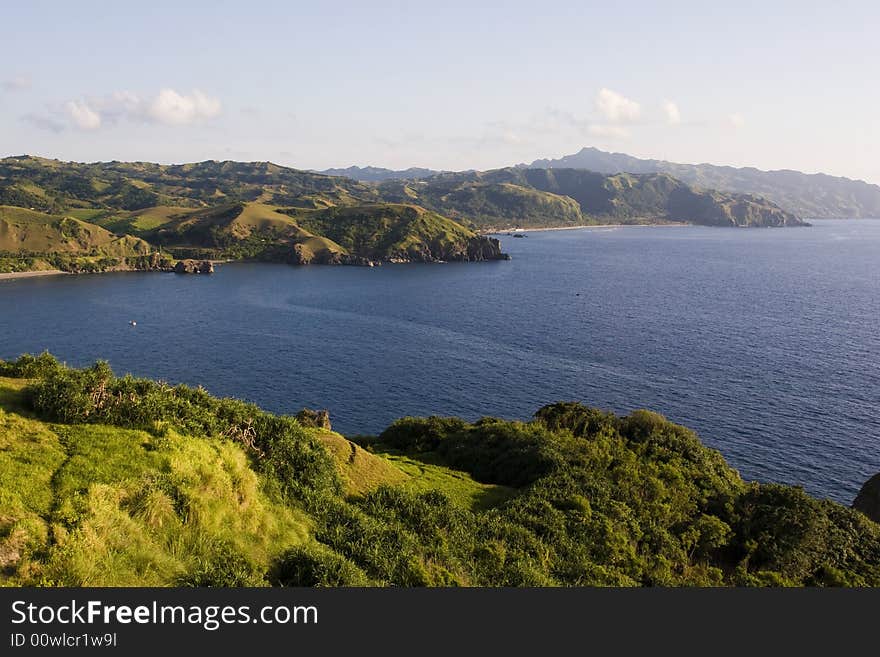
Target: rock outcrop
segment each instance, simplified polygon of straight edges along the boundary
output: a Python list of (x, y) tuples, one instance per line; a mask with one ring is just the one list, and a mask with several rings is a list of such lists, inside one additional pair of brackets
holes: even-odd
[(501, 252), (501, 245), (498, 239), (485, 236), (477, 236), (469, 240), (467, 247), (467, 261), (504, 260), (510, 260), (509, 254)]
[(178, 261), (173, 268), (174, 273), (183, 274), (210, 274), (214, 273), (213, 263), (208, 260), (199, 260), (186, 259)]
[(427, 241), (411, 245), (404, 251), (396, 251), (386, 258), (386, 262), (397, 263), (410, 263), (477, 262), (493, 260), (509, 260), (511, 256), (502, 252), (499, 239), (479, 235), (450, 242), (437, 240)]
[(329, 414), (328, 410), (316, 410), (304, 408), (294, 416), (302, 426), (322, 429), (328, 431), (332, 430)]
[(880, 523), (880, 472), (869, 479), (862, 487), (854, 501), (852, 507), (861, 512), (874, 521)]
[(380, 265), (381, 263), (362, 256), (354, 255), (326, 249), (315, 252), (310, 249), (305, 245), (301, 244), (294, 244), (291, 250), (288, 259), (289, 263), (295, 265), (321, 264), (326, 265), (339, 265), (362, 266), (371, 267)]

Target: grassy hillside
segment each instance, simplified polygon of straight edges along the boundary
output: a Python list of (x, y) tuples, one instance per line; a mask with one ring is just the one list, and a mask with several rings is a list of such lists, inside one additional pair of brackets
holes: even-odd
[(468, 174), (446, 174), (419, 181), (395, 181), (383, 183), (379, 188), (383, 197), (400, 203), (418, 203), (476, 228), (527, 226), (571, 226), (596, 223), (583, 214), (577, 202), (570, 197), (507, 182), (494, 183), (481, 181), (478, 174)]
[(21, 208), (0, 205), (0, 251), (41, 253), (52, 252), (86, 254), (127, 255), (148, 255), (152, 248), (143, 240), (127, 236), (119, 236), (99, 226), (70, 217), (49, 215)]
[(350, 203), (354, 200), (377, 200), (373, 187), (352, 180), (296, 170), (266, 162), (248, 163), (212, 161), (180, 165), (162, 165), (140, 162), (73, 163), (28, 156), (0, 159), (0, 201), (27, 207), (40, 203), (40, 209), (90, 207), (132, 211), (158, 206), (207, 207), (233, 201), (271, 203), (277, 205), (303, 205), (307, 207)]
[(789, 226), (803, 223), (796, 217), (760, 197), (718, 192), (691, 187), (666, 174), (625, 174), (609, 175), (574, 169), (535, 169), (507, 168), (489, 171), (442, 174), (415, 182), (396, 181), (383, 184), (380, 189), (389, 194), (407, 191), (412, 201), (453, 217), (466, 216), (481, 224), (499, 228), (519, 226), (556, 226), (603, 223), (635, 223), (684, 222), (705, 225), (738, 226)]
[[(5, 227), (6, 241), (15, 245), (19, 260), (0, 263), (3, 270), (46, 269), (56, 267), (74, 271), (130, 267), (127, 263), (59, 265), (38, 256), (82, 250), (101, 241), (101, 255), (122, 258), (165, 249), (170, 257), (206, 259), (251, 258), (300, 264), (373, 264), (377, 261), (485, 260), (501, 257), (499, 243), (482, 237), (446, 218), (419, 208), (404, 209), (381, 201), (377, 188), (347, 179), (294, 170), (267, 163), (207, 162), (175, 166), (140, 163), (68, 163), (24, 156), (0, 160), (0, 199), (5, 189), (13, 202), (31, 205), (38, 196), (55, 214), (45, 214), (22, 207), (7, 212), (16, 215), (17, 223)], [(130, 234), (140, 239), (125, 237), (114, 247), (113, 240)], [(68, 239), (74, 231), (80, 242)]]
[(321, 211), (295, 213), (296, 221), (310, 231), (327, 236), (350, 251), (375, 260), (410, 261), (428, 262), (454, 260), (482, 260), (500, 258), (500, 248), (497, 242), (483, 237), (448, 218), (415, 205), (395, 204), (376, 204), (372, 205), (332, 208)]
[(574, 169), (512, 168), (431, 175), (426, 171), (403, 181), (379, 176), (374, 183), (292, 169), (265, 162), (206, 162), (178, 165), (118, 162), (83, 164), (23, 156), (0, 159), (0, 199), (19, 206), (83, 213), (80, 218), (97, 222), (119, 233), (158, 230), (188, 214), (185, 209), (208, 209), (209, 214), (233, 205), (283, 208), (290, 212), (390, 204), (417, 205), (473, 228), (503, 228), (517, 226), (567, 226), (602, 222), (633, 223), (680, 221), (711, 225), (798, 225), (798, 218), (755, 195), (711, 191), (711, 187), (693, 187), (664, 173), (609, 175)]
[(16, 207), (0, 206), (0, 272), (33, 271), (57, 269), (74, 272), (149, 268), (151, 259), (158, 261), (154, 255), (156, 249), (143, 239), (129, 235), (117, 235), (97, 225), (68, 216), (49, 215), (39, 212)]
[(880, 585), (880, 526), (854, 510), (810, 497), (797, 487), (743, 482), (718, 453), (703, 446), (692, 432), (644, 410), (622, 418), (571, 402), (541, 408), (530, 423), (487, 418), (473, 424), (454, 418), (403, 418), (375, 438), (358, 438), (358, 445), (325, 428), (307, 426), (294, 418), (273, 416), (240, 401), (215, 399), (202, 390), (114, 376), (105, 364), (71, 371), (46, 355), (0, 364), (0, 583), (10, 585), (478, 585)]
[(630, 173), (664, 173), (688, 184), (702, 188), (764, 197), (789, 212), (807, 218), (835, 218), (880, 217), (880, 187), (861, 181), (821, 174), (807, 174), (792, 170), (764, 171), (750, 167), (739, 168), (706, 164), (684, 164), (636, 158), (625, 154), (604, 152), (594, 148), (584, 148), (578, 153), (554, 160), (536, 160), (529, 168), (563, 168), (584, 169), (605, 174)]

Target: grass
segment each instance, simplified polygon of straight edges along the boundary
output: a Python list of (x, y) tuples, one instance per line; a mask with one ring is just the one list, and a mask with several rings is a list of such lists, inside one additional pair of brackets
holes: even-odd
[(261, 478), (251, 469), (247, 455), (233, 442), (184, 436), (169, 431), (159, 437), (147, 432), (100, 425), (63, 425), (46, 423), (23, 415), (22, 390), (27, 381), (0, 378), (0, 585), (47, 584), (77, 586), (174, 585), (181, 576), (212, 564), (221, 566), (231, 553), (263, 568), (287, 548), (310, 541), (311, 519), (303, 512), (275, 501), (265, 492)]
[(516, 489), (503, 486), (484, 484), (476, 481), (466, 473), (440, 465), (414, 459), (396, 452), (370, 452), (336, 433), (321, 431), (318, 436), (334, 457), (345, 486), (345, 492), (349, 495), (363, 495), (384, 485), (402, 488), (411, 492), (421, 492), (439, 490), (445, 493), (457, 504), (463, 508), (478, 511), (496, 506), (517, 493)]
[[(117, 586), (169, 586), (201, 572), (224, 572), (230, 562), (252, 564), (256, 572), (263, 572), (292, 546), (313, 544), (314, 521), (306, 512), (275, 499), (239, 444), (228, 440), (182, 435), (170, 429), (148, 431), (93, 424), (68, 425), (41, 421), (28, 413), (24, 395), (28, 380), (0, 378), (0, 585)], [(416, 492), (440, 490), (463, 509), (480, 510), (496, 506), (516, 493), (515, 489), (477, 482), (467, 474), (440, 465), (392, 453), (371, 453), (336, 433), (315, 429), (320, 440), (334, 458), (348, 496), (361, 496), (384, 485)]]
[(79, 220), (95, 223), (100, 219), (104, 217), (109, 212), (105, 209), (97, 208), (74, 208), (69, 210), (65, 213)]
[(194, 209), (170, 206), (156, 206), (139, 210), (105, 216), (100, 224), (117, 234), (129, 233), (134, 234), (139, 234), (156, 229), (167, 224), (177, 218), (183, 217), (192, 212)]
[(318, 437), (333, 456), (343, 480), (345, 487), (345, 492), (350, 495), (361, 495), (377, 488), (382, 485), (396, 485), (406, 481), (410, 478), (393, 463), (379, 456), (374, 455), (340, 435), (332, 432), (321, 432)]
[(86, 254), (97, 251), (105, 255), (132, 255), (149, 253), (151, 249), (147, 243), (136, 238), (120, 238), (105, 228), (71, 217), (58, 216), (11, 206), (0, 206), (0, 250), (14, 253), (23, 252), (41, 254), (50, 253), (72, 253)]
[(438, 490), (448, 495), (451, 500), (462, 507), (474, 511), (484, 510), (499, 505), (517, 493), (515, 488), (478, 482), (466, 473), (441, 465), (430, 463), (430, 454), (421, 455), (428, 460), (418, 460), (397, 452), (377, 452), (376, 455), (388, 461), (409, 477), (399, 484), (401, 488), (417, 493)]

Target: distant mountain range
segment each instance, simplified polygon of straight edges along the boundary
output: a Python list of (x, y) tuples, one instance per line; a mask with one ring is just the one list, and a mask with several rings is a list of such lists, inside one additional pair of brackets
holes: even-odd
[(557, 159), (537, 160), (528, 165), (517, 165), (524, 168), (578, 168), (609, 174), (625, 172), (632, 173), (666, 173), (682, 181), (699, 187), (724, 191), (760, 195), (776, 203), (787, 210), (805, 218), (880, 218), (880, 186), (846, 178), (820, 174), (808, 174), (791, 170), (765, 171), (750, 167), (740, 168), (707, 164), (681, 164), (660, 160), (642, 159), (619, 153), (609, 153), (593, 148), (583, 148), (580, 152)]
[[(665, 173), (681, 181), (702, 189), (761, 196), (776, 203), (785, 210), (805, 218), (880, 218), (880, 186), (852, 179), (821, 174), (808, 174), (791, 170), (765, 171), (750, 167), (740, 168), (707, 164), (684, 164), (652, 159), (643, 159), (620, 153), (610, 153), (589, 146), (574, 154), (555, 159), (540, 159), (528, 164), (515, 165), (521, 169), (580, 169), (606, 174), (631, 173), (636, 174)], [(329, 169), (321, 173), (348, 177), (358, 181), (379, 182), (394, 180), (418, 180), (431, 177), (443, 172), (420, 168), (394, 170), (367, 166), (342, 169)]]
[(796, 215), (759, 196), (695, 188), (664, 173), (607, 175), (581, 169), (523, 169), (509, 167), (481, 172), (443, 173), (419, 180), (390, 180), (376, 184), (377, 193), (386, 202), (418, 204), (457, 221), (483, 229), (506, 229), (517, 227), (573, 226), (608, 223), (621, 224), (640, 224), (682, 222), (713, 226), (795, 226), (804, 224)]

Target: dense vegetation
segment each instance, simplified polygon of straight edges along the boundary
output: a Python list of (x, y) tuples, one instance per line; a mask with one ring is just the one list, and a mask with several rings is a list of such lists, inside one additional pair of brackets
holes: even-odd
[(359, 446), (330, 431), (316, 413), (279, 418), (238, 400), (213, 398), (202, 390), (113, 375), (105, 363), (81, 370), (68, 369), (46, 354), (0, 365), (0, 419), (0, 577), (7, 584), (80, 585), (84, 584), (291, 585), (490, 585), (880, 585), (880, 526), (856, 511), (808, 496), (801, 488), (744, 482), (716, 451), (705, 448), (691, 431), (645, 410), (619, 417), (572, 402), (542, 407), (529, 423), (488, 418), (472, 423), (454, 418), (403, 418), (376, 437), (358, 439)]
[[(72, 271), (138, 268), (136, 257), (164, 251), (167, 258), (230, 259), (248, 258), (295, 264), (372, 264), (383, 261), (485, 260), (503, 258), (500, 245), (447, 218), (420, 208), (409, 198), (393, 204), (385, 203), (376, 188), (349, 180), (298, 171), (266, 163), (205, 163), (175, 166), (129, 163), (76, 164), (28, 157), (0, 159), (0, 199), (12, 204), (0, 214), (0, 272), (57, 268)], [(334, 238), (355, 231), (360, 237), (340, 245)], [(84, 237), (72, 242), (68, 234), (74, 227)]]
[[(118, 162), (82, 164), (25, 156), (0, 159), (0, 202), (96, 224), (118, 235), (130, 235), (190, 253), (198, 247), (219, 258), (255, 257), (288, 260), (294, 246), (314, 237), (332, 242), (301, 247), (293, 262), (344, 262), (344, 255), (369, 259), (398, 259), (400, 254), (384, 249), (361, 253), (336, 238), (351, 230), (351, 221), (364, 221), (362, 232), (376, 232), (376, 209), (385, 206), (383, 214), (393, 215), (401, 204), (433, 213), (444, 226), (440, 242), (456, 242), (451, 251), (458, 254), (484, 250), (486, 245), (468, 245), (473, 229), (498, 229), (519, 226), (566, 226), (601, 223), (647, 223), (677, 221), (711, 225), (746, 226), (798, 225), (799, 219), (757, 196), (716, 192), (691, 187), (667, 175), (608, 176), (570, 169), (502, 169), (484, 172), (441, 173), (403, 180), (380, 180), (371, 183), (288, 168), (265, 162), (244, 163), (212, 161), (181, 165)], [(403, 236), (392, 234), (399, 221), (371, 242), (392, 246), (408, 239), (424, 245), (439, 244), (436, 234), (413, 232)], [(418, 252), (430, 252), (428, 259), (448, 259), (424, 247)]]
[(681, 164), (658, 160), (642, 159), (619, 153), (607, 153), (594, 148), (584, 148), (578, 153), (554, 160), (535, 160), (528, 168), (568, 168), (585, 169), (605, 174), (630, 173), (664, 173), (686, 183), (703, 188), (735, 193), (759, 195), (800, 216), (811, 218), (880, 218), (880, 186), (861, 181), (821, 174), (807, 174), (792, 170), (764, 171), (750, 167), (740, 168), (707, 164)]
[(409, 198), (454, 218), (468, 218), (482, 225), (500, 227), (553, 225), (558, 226), (598, 223), (652, 223), (673, 221), (716, 226), (790, 226), (803, 224), (796, 216), (759, 197), (710, 191), (691, 187), (665, 174), (628, 174), (606, 175), (577, 169), (533, 169), (508, 168), (482, 172), (448, 173), (417, 181), (390, 181), (379, 185), (386, 198)]
[(57, 269), (68, 271), (103, 271), (116, 268), (144, 268), (155, 249), (142, 239), (128, 235), (119, 236), (99, 226), (68, 216), (48, 215), (34, 210), (0, 205), (0, 272)]

